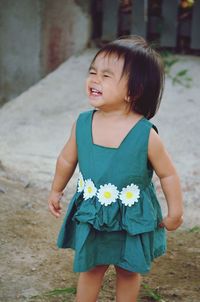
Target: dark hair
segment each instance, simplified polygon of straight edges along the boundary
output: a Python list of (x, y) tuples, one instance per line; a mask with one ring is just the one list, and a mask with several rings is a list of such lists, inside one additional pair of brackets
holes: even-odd
[(160, 56), (156, 51), (152, 49), (142, 37), (138, 36), (133, 36), (129, 37), (124, 37), (109, 43), (102, 47), (97, 53), (94, 58), (92, 62), (93, 63), (99, 54), (105, 54), (105, 56), (115, 55), (119, 58), (124, 58), (124, 63), (122, 75), (128, 75), (128, 95), (130, 99), (131, 109), (136, 112), (143, 115), (148, 119), (152, 118), (158, 110), (160, 103), (163, 91), (164, 85), (164, 68)]

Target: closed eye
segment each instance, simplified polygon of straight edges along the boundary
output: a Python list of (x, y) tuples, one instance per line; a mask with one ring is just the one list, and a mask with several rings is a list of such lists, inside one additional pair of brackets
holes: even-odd
[(92, 75), (96, 75), (96, 72), (94, 71), (89, 71), (89, 74)]
[(110, 76), (111, 75), (105, 74), (102, 76), (109, 78)]

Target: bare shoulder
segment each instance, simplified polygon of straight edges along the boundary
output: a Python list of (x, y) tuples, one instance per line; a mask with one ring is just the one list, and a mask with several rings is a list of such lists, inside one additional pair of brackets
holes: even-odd
[(163, 147), (163, 143), (159, 135), (155, 130), (154, 128), (151, 128), (149, 138), (149, 145), (150, 149), (152, 147), (158, 147), (162, 145)]
[(165, 148), (163, 143), (160, 137), (154, 129), (152, 128), (150, 131), (149, 139), (148, 150), (148, 154), (149, 158), (155, 157), (159, 155), (161, 153), (165, 151)]
[(148, 153), (148, 158), (150, 161), (156, 173), (160, 178), (175, 174), (177, 172), (176, 171), (170, 156), (165, 147), (159, 135), (158, 135), (154, 129), (151, 129), (149, 138)]

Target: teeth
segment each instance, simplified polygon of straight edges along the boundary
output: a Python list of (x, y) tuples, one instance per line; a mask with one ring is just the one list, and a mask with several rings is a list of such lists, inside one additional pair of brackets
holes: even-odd
[(102, 96), (102, 92), (95, 88), (90, 87), (90, 90), (89, 88), (91, 96), (96, 97), (98, 97)]
[(91, 87), (91, 91), (95, 93), (99, 93), (101, 92), (96, 89), (92, 88)]

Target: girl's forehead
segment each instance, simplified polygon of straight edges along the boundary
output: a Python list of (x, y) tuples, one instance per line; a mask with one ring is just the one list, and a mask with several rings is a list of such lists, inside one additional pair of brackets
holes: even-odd
[(95, 59), (92, 63), (92, 66), (100, 65), (101, 67), (106, 68), (104, 67), (109, 68), (119, 67), (123, 68), (124, 63), (124, 59), (121, 57), (117, 56), (117, 54), (100, 53)]

